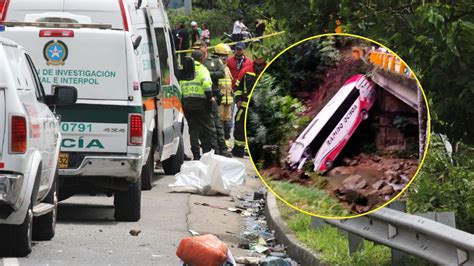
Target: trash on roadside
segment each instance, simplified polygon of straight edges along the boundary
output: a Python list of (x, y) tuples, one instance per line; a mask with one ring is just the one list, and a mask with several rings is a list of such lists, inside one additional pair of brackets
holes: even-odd
[(242, 213), (242, 210), (241, 209), (233, 208), (227, 208), (228, 211), (237, 213), (238, 214)]
[(186, 192), (207, 195), (212, 195), (219, 194), (230, 195), (232, 186), (238, 186), (244, 184), (246, 175), (246, 170), (245, 165), (237, 160), (214, 154), (214, 150), (203, 155), (199, 161), (189, 161), (184, 163), (181, 167), (181, 172), (175, 175), (176, 180), (174, 184), (169, 184), (168, 187), (174, 192)]
[(129, 231), (129, 234), (133, 236), (138, 236), (141, 232), (141, 230), (140, 230), (133, 229)]
[(297, 264), (290, 259), (286, 259), (281, 257), (271, 256), (267, 256), (267, 257), (260, 261), (260, 265), (263, 266), (292, 266)]
[(226, 208), (221, 206), (211, 205), (207, 203), (203, 203), (195, 202), (194, 204), (196, 205), (209, 207), (217, 209), (226, 210)]
[(188, 230), (189, 233), (193, 236), (198, 236), (201, 234), (193, 230)]
[[(214, 235), (210, 234), (204, 235), (184, 238), (181, 240), (177, 249), (176, 254), (183, 262), (183, 264), (187, 264), (195, 266), (221, 266), (228, 260), (229, 254), (232, 256), (226, 244), (221, 241)], [(233, 256), (231, 259), (233, 260)]]
[(268, 247), (262, 246), (264, 245), (256, 244), (250, 244), (250, 250), (252, 251), (256, 251), (258, 253), (262, 254), (266, 252), (267, 250), (268, 252)]
[(247, 265), (259, 265), (259, 264), (262, 259), (263, 258), (257, 257), (238, 257), (235, 259), (237, 263)]

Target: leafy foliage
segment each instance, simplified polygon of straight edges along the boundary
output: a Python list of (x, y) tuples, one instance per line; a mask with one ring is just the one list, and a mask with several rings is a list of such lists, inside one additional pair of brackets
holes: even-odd
[(177, 10), (171, 9), (167, 11), (172, 27), (176, 26), (177, 24), (181, 22), (185, 23), (186, 27), (190, 30), (190, 26), (191, 21), (197, 21), (200, 27), (204, 23), (206, 23), (211, 33), (211, 38), (217, 37), (221, 37), (223, 32), (228, 32), (232, 30), (233, 20), (225, 10), (207, 10), (195, 8), (193, 11), (192, 15), (188, 15), (182, 10)]
[(323, 76), (329, 68), (333, 67), (341, 58), (339, 51), (334, 46), (335, 40), (331, 37), (327, 38), (320, 38), (307, 41), (299, 44), (293, 47), (274, 61), (269, 71), (272, 75), (276, 77), (283, 87), (288, 89), (283, 93), (291, 93), (294, 95), (294, 91), (309, 90), (314, 90), (319, 82), (323, 79)]
[(410, 192), (408, 199), (408, 205), (410, 212), (447, 211), (456, 211), (457, 227), (474, 234), (474, 156), (474, 151), (466, 146), (459, 148), (462, 152), (453, 155), (453, 164), (445, 149), (442, 141), (437, 137), (433, 136), (431, 144), (430, 151), (427, 156), (423, 170), (409, 188)]
[(273, 76), (265, 73), (261, 78), (252, 95), (252, 100), (247, 119), (247, 134), (252, 156), (254, 161), (258, 162), (262, 157), (263, 146), (268, 144), (273, 145), (278, 145), (287, 142), (289, 135), (294, 129), (307, 122), (308, 118), (300, 115), (306, 109), (299, 100), (285, 94), (285, 88), (280, 85)]
[(474, 128), (468, 119), (474, 115), (474, 110), (468, 107), (474, 99), (474, 87), (472, 54), (474, 50), (474, 6), (471, 1), (437, 1), (433, 3), (423, 3), (415, 1), (373, 1), (369, 4), (344, 0), (341, 12), (347, 20), (344, 31), (371, 37), (382, 42), (395, 51), (411, 65), (419, 77), (430, 98), (434, 112), (434, 127), (436, 131), (444, 133), (455, 143), (459, 141), (474, 144)]

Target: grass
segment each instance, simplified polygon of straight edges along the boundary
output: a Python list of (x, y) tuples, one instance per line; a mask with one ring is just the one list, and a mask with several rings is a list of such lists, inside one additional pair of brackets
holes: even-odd
[(283, 199), (292, 205), (307, 212), (317, 215), (333, 217), (341, 217), (350, 215), (349, 211), (336, 199), (327, 194), (327, 192), (314, 187), (307, 187), (297, 184), (279, 181), (269, 181), (270, 187), (279, 195), (284, 195)]
[(369, 241), (365, 241), (363, 250), (350, 254), (348, 250), (348, 239), (335, 228), (330, 226), (326, 226), (318, 230), (311, 229), (311, 216), (298, 212), (290, 208), (280, 201), (278, 201), (278, 205), (282, 217), (287, 223), (289, 227), (295, 234), (298, 239), (314, 251), (322, 253), (321, 259), (328, 264), (333, 265), (391, 265), (391, 253), (388, 247), (377, 245)]

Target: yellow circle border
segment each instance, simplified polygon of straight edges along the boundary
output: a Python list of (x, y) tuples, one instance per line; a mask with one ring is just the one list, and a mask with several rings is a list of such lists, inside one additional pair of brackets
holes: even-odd
[(427, 98), (422, 86), (415, 73), (411, 68), (400, 56), (384, 45), (369, 38), (358, 35), (345, 33), (330, 33), (326, 34), (321, 34), (312, 36), (299, 41), (289, 46), (275, 56), (266, 66), (258, 76), (248, 98), (249, 104), (256, 86), (267, 69), (273, 62), (288, 50), (304, 42), (318, 38), (334, 36), (343, 36), (359, 38), (376, 44), (386, 49), (400, 59), (407, 67), (413, 75), (423, 96), (426, 108), (427, 116), (427, 132), (426, 130), (427, 137), (424, 152), (420, 163), (416, 172), (406, 186), (394, 197), (381, 206), (364, 213), (350, 216), (326, 216), (314, 214), (301, 209), (289, 203), (276, 193), (267, 183), (260, 173), (255, 164), (250, 151), (248, 143), (247, 130), (247, 117), (250, 104), (247, 105), (244, 120), (244, 131), (246, 148), (255, 171), (261, 180), (273, 195), (274, 195), (288, 206), (298, 211), (308, 215), (325, 219), (334, 219), (338, 220), (356, 218), (372, 213), (386, 206), (401, 196), (413, 182), (417, 176), (425, 160), (431, 139), (431, 116)]

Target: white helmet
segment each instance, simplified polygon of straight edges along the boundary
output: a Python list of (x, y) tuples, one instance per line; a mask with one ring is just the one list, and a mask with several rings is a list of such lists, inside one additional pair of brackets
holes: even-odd
[(197, 26), (197, 22), (196, 21), (192, 21), (190, 25), (194, 27), (195, 26)]

